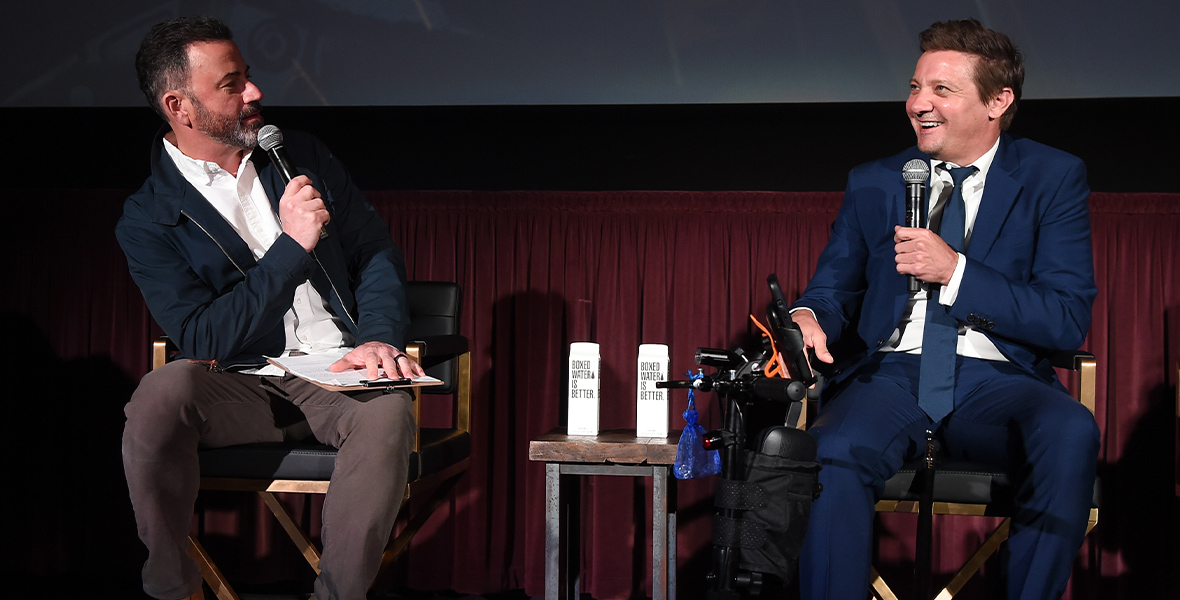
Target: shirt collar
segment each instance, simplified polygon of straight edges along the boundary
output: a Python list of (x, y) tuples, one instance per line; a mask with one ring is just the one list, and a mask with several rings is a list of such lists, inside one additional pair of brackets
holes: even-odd
[[(999, 146), (1000, 141), (999, 136), (992, 147), (975, 161), (969, 165), (958, 165), (945, 161), (931, 160), (931, 166), (935, 173), (941, 173), (952, 167), (963, 166), (974, 166), (979, 170), (970, 177), (978, 176), (977, 181), (986, 181), (987, 175), (993, 162)], [(941, 165), (945, 165), (944, 169), (937, 169)]]
[(224, 177), (236, 179), (244, 173), (244, 167), (252, 155), (252, 150), (246, 151), (243, 155), (242, 162), (237, 171), (238, 177), (232, 176), (217, 163), (193, 158), (186, 155), (169, 140), (165, 136), (163, 140), (165, 149), (185, 179), (195, 185), (200, 182), (207, 186), (213, 185), (217, 178)]

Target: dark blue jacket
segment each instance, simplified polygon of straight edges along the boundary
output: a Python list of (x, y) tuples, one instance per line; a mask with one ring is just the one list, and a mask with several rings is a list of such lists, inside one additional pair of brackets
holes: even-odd
[[(182, 356), (230, 365), (257, 364), (284, 351), (283, 315), (291, 308), (296, 287), (309, 279), (356, 338), (356, 344), (378, 340), (402, 349), (408, 320), (404, 289), (405, 273), (403, 253), (391, 240), (385, 223), (357, 189), (344, 167), (319, 140), (303, 132), (287, 131), (284, 144), (292, 161), (322, 195), (331, 217), (325, 237), (310, 254), (284, 232), (261, 259), (255, 260), (247, 245), (209, 202), (184, 178), (164, 149), (161, 132), (152, 148), (152, 176), (125, 203), (123, 215), (116, 227), (116, 236), (126, 256), (129, 269), (155, 319), (180, 349)], [(251, 157), (275, 212), (285, 187), (277, 171), (260, 150)]]
[[(1085, 164), (1078, 158), (1032, 141), (1002, 134), (985, 186), (966, 256), (967, 262), (956, 300), (948, 314), (981, 330), (1010, 361), (1044, 382), (1057, 381), (1048, 359), (1052, 351), (1077, 349), (1085, 340), (1097, 291), (1094, 276)], [(856, 167), (850, 174), (847, 191), (813, 278), (795, 306), (812, 308), (828, 339), (828, 347), (836, 360), (830, 381), (841, 381), (889, 339), (900, 320), (908, 300), (907, 279), (896, 272), (894, 226), (905, 224), (905, 184), (900, 173), (904, 163), (913, 158), (930, 159), (913, 147), (903, 153)]]

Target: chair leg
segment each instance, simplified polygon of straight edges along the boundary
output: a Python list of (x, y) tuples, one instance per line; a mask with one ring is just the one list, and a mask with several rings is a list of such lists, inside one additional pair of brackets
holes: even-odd
[(929, 594), (931, 577), (931, 561), (933, 506), (933, 490), (935, 474), (935, 456), (936, 448), (932, 430), (926, 430), (926, 445), (924, 467), (916, 475), (920, 480), (921, 485), (915, 551), (915, 573), (914, 588), (912, 596), (914, 600), (926, 600)]
[(320, 559), (320, 554), (318, 549), (297, 524), (291, 514), (272, 492), (258, 492), (268, 507), (279, 521), (290, 538), (294, 542), (305, 559), (318, 575), (320, 571), (319, 565)]
[(875, 600), (899, 600), (888, 585), (879, 574), (874, 567), (870, 566), (871, 594)]
[(447, 498), (465, 471), (460, 471), (459, 473), (440, 483), (434, 490), (423, 505), (418, 509), (402, 531), (395, 538), (391, 539), (382, 557), (379, 574), (405, 550), (416, 533), (422, 528), (433, 513)]
[(219, 600), (241, 600), (219, 569), (213, 562), (208, 554), (196, 537), (189, 534), (189, 554), (197, 561), (204, 580)]
[(948, 600), (958, 593), (965, 585), (979, 570), (983, 565), (999, 548), (1003, 542), (1007, 540), (1009, 534), (1010, 518), (1005, 518), (954, 576), (948, 584), (937, 595), (936, 600)]
[[(972, 556), (960, 569), (946, 586), (940, 591), (934, 600), (949, 600), (959, 593), (968, 581), (981, 569), (983, 565), (999, 548), (1002, 543), (1007, 540), (1010, 532), (1010, 518), (1005, 518), (988, 537)], [(1086, 531), (1087, 535), (1097, 523), (1098, 509), (1091, 509)]]

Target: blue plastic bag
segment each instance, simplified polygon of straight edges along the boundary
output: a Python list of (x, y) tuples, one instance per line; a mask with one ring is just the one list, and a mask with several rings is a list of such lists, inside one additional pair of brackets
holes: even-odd
[[(694, 398), (694, 390), (689, 389), (688, 396), (688, 406), (683, 415), (686, 425), (678, 443), (677, 454), (674, 464), (674, 476), (679, 479), (688, 479), (705, 477), (721, 473), (721, 458), (718, 450), (706, 450), (703, 445), (704, 429), (698, 422), (698, 413), (696, 409)], [(693, 375), (689, 372), (689, 378), (698, 379), (704, 374)]]

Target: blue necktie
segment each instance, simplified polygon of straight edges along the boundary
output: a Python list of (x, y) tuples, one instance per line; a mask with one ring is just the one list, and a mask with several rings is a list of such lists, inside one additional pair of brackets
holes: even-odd
[[(936, 424), (950, 413), (954, 406), (955, 369), (958, 331), (958, 323), (948, 313), (948, 308), (938, 302), (939, 284), (930, 284), (928, 295), (922, 345), (918, 401), (921, 407)], [(953, 184), (953, 190), (941, 216), (940, 236), (957, 252), (964, 252), (965, 222), (966, 213), (962, 190), (963, 180), (976, 171), (977, 167), (954, 167), (949, 169)]]

